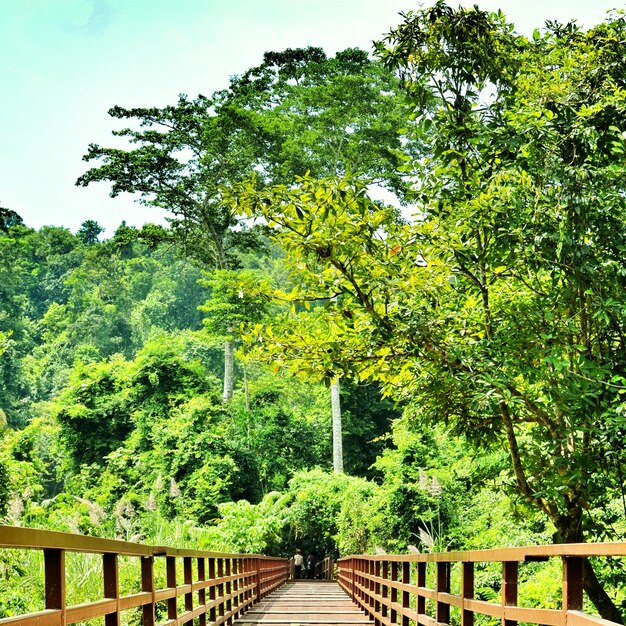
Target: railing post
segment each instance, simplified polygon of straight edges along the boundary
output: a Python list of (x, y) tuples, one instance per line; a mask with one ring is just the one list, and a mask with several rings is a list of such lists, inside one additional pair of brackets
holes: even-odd
[(381, 565), (380, 560), (373, 561), (374, 569), (374, 575), (376, 579), (373, 586), (373, 591), (374, 597), (373, 608), (375, 615), (375, 625), (377, 626), (381, 624), (380, 620), (378, 616), (380, 614), (381, 604), (380, 598), (381, 596), (381, 587), (380, 583)]
[[(397, 593), (397, 589), (391, 585), (390, 601), (391, 599), (392, 606), (390, 614), (391, 623), (396, 625), (397, 621), (397, 611), (393, 608), (393, 604), (396, 604), (398, 598)], [(396, 583), (398, 579), (398, 564), (396, 561), (392, 561), (391, 566), (391, 580)]]
[(119, 626), (120, 622), (119, 576), (119, 570), (117, 554), (104, 553), (103, 558), (104, 598), (116, 599), (116, 610), (105, 615), (105, 626)]
[(243, 559), (243, 574), (244, 572), (243, 582), (244, 590), (245, 588), (243, 599), (245, 605), (248, 606), (250, 597), (249, 580), (249, 559), (245, 557)]
[(224, 575), (224, 560), (222, 557), (218, 557), (217, 562), (217, 575), (220, 582), (217, 587), (217, 591), (218, 613), (217, 611), (219, 617), (223, 616), (225, 611), (224, 598), (225, 593), (224, 590), (225, 589), (223, 580), (222, 579)]
[(256, 595), (256, 601), (258, 602), (261, 598), (261, 560), (257, 557), (254, 561), (254, 588)]
[(215, 581), (216, 579), (216, 559), (212, 556), (209, 560), (209, 578), (212, 583), (209, 589), (209, 600), (212, 605), (209, 612), (209, 619), (210, 623), (214, 623), (217, 617), (217, 613), (215, 604), (217, 592)]
[(356, 559), (350, 559), (350, 593), (353, 600), (356, 600), (356, 563), (357, 563)]
[[(427, 562), (418, 562), (417, 567), (417, 587), (425, 588), (426, 584), (426, 572)], [(417, 616), (424, 615), (426, 614), (426, 598), (422, 596), (418, 595), (416, 602), (416, 608)]]
[(258, 556), (255, 561), (256, 565), (256, 581), (257, 599), (258, 603), (262, 598), (262, 590), (261, 567), (261, 560)]
[(248, 558), (248, 584), (250, 587), (248, 596), (251, 604), (255, 602), (255, 596), (254, 587), (256, 579), (254, 563), (254, 559)]
[(152, 597), (151, 603), (143, 605), (142, 610), (142, 622), (143, 626), (154, 626), (155, 622), (155, 608), (156, 602), (155, 598), (154, 575), (154, 557), (141, 557), (141, 564), (142, 592), (150, 593)]
[[(193, 585), (192, 567), (192, 562), (191, 557), (183, 557), (183, 572), (184, 584), (191, 586)], [(184, 601), (185, 611), (193, 611), (193, 594), (191, 588), (184, 596)]]
[(360, 563), (360, 582), (361, 586), (360, 593), (362, 600), (362, 605), (364, 610), (368, 602), (368, 598), (367, 596), (368, 590), (368, 582), (366, 576), (368, 572), (369, 564), (368, 560), (363, 559)]
[[(437, 562), (437, 584), (436, 588), (437, 594), (450, 592), (450, 562)], [(436, 620), (441, 623), (449, 623), (450, 619), (450, 605), (438, 597), (436, 605)]]
[(366, 581), (365, 576), (367, 565), (367, 561), (363, 559), (359, 559), (359, 596), (361, 599), (361, 606), (365, 609), (365, 604), (367, 600), (366, 595)]
[(374, 576), (374, 561), (367, 560), (367, 604), (369, 613), (373, 618), (374, 614), (374, 582), (372, 579)]
[(61, 626), (65, 626), (66, 620), (66, 597), (65, 574), (65, 551), (60, 549), (44, 549), (45, 600), (45, 608), (49, 610), (61, 610)]
[(462, 567), (462, 576), (461, 587), (463, 603), (461, 617), (461, 626), (474, 626), (474, 612), (465, 608), (465, 599), (470, 600), (474, 598), (474, 562), (463, 562)]
[(258, 559), (254, 558), (251, 558), (249, 563), (250, 567), (250, 586), (251, 584), (250, 596), (253, 603), (258, 602), (258, 596), (256, 595), (258, 591), (257, 584), (258, 586), (257, 575), (257, 563)]
[[(201, 588), (198, 592), (198, 601), (200, 606), (204, 606), (205, 610), (199, 615), (199, 626), (206, 626), (206, 588)], [(197, 558), (198, 582), (206, 582), (206, 562), (205, 558)]]
[[(385, 581), (383, 585), (383, 591), (382, 595), (385, 600), (389, 600), (390, 596), (389, 589), (389, 563), (386, 559), (383, 563), (382, 576)], [(383, 618), (387, 618), (389, 612), (387, 602), (382, 603), (382, 614)]]
[[(407, 614), (407, 609), (410, 608), (410, 595), (408, 591), (404, 590), (402, 592), (402, 606), (404, 610), (401, 622), (403, 626), (409, 626), (409, 617)], [(402, 562), (402, 583), (408, 585), (410, 584), (410, 562)]]
[[(518, 574), (519, 564), (515, 561), (505, 561), (503, 564), (502, 587), (502, 603), (504, 607), (511, 606), (516, 606), (517, 602), (518, 582)], [(502, 626), (516, 626), (518, 621), (506, 619), (505, 613), (503, 615), (502, 622)], [(506, 607), (503, 611), (506, 612)]]
[[(166, 556), (166, 583), (168, 588), (172, 588), (176, 590), (177, 586), (176, 579), (176, 558), (172, 556)], [(177, 597), (175, 594), (173, 598), (168, 598), (167, 603), (168, 620), (178, 620), (177, 607)]]
[[(227, 579), (226, 584), (225, 592), (227, 597), (225, 610), (227, 614), (232, 610), (232, 600), (231, 596), (232, 586), (232, 582)], [(225, 562), (225, 574), (228, 579), (231, 574), (231, 559), (227, 558)], [(227, 620), (227, 624), (233, 623), (230, 617)]]
[(583, 557), (562, 557), (563, 569), (562, 596), (562, 607), (564, 614), (564, 623), (568, 624), (568, 612), (573, 610), (578, 611), (582, 610), (583, 606)]
[[(233, 581), (233, 592), (234, 596), (233, 600), (233, 604), (235, 611), (233, 618), (235, 620), (238, 618), (240, 613), (239, 608), (241, 601), (239, 594), (240, 583), (238, 578)], [(233, 561), (233, 567), (232, 574), (238, 577), (240, 574), (239, 559), (235, 558)]]

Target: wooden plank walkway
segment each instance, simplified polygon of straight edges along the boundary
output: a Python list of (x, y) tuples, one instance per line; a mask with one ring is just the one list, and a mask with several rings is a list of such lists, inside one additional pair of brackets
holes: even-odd
[(309, 624), (322, 625), (347, 625), (352, 626), (373, 625), (373, 621), (368, 618), (347, 595), (336, 582), (308, 581), (290, 581), (285, 584), (256, 604), (234, 623), (238, 626), (253, 626), (257, 624), (270, 625), (285, 625), (296, 626)]

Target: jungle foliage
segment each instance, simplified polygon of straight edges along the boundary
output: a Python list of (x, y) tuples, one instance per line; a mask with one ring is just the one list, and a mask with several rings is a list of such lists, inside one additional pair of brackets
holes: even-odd
[[(77, 184), (110, 183), (112, 196), (125, 191), (170, 216), (168, 226), (121, 227), (107, 240), (96, 221), (86, 220), (76, 234), (60, 227), (29, 228), (15, 211), (0, 208), (0, 515), (10, 523), (219, 550), (290, 554), (296, 545), (321, 557), (355, 552), (466, 549), (559, 541), (623, 540), (626, 529), (624, 394), (626, 390), (625, 205), (626, 21), (617, 13), (587, 32), (572, 24), (549, 23), (530, 39), (517, 35), (503, 15), (437, 4), (408, 14), (375, 48), (376, 60), (353, 48), (328, 57), (318, 47), (266, 53), (262, 64), (231, 80), (227, 89), (162, 108), (111, 108), (110, 116), (130, 125), (113, 133), (131, 142), (126, 150), (91, 145), (84, 159), (97, 162)], [(602, 615), (618, 622), (626, 607), (623, 564), (616, 562), (597, 570), (585, 564), (586, 594)], [(559, 583), (554, 571), (534, 564), (525, 572), (522, 601), (557, 608)], [(333, 472), (329, 383), (341, 379), (345, 474)], [(497, 595), (499, 579), (489, 568), (477, 572), (477, 598)], [(0, 605), (0, 617), (22, 610), (23, 599), (7, 590)], [(392, 206), (371, 198), (373, 186), (385, 187), (399, 201)]]
[[(404, 169), (413, 179), (414, 220), (408, 224), (398, 220), (393, 208), (382, 208), (369, 198), (366, 187), (358, 179), (300, 177), (294, 185), (265, 186), (255, 179), (224, 191), (224, 201), (249, 216), (263, 218), (285, 250), (299, 283), (281, 297), (295, 301), (328, 299), (328, 308), (254, 328), (248, 339), (277, 363), (332, 381), (338, 375), (384, 383), (387, 394), (412, 406), (420, 424), (446, 423), (452, 433), (463, 433), (481, 454), (506, 448), (510, 492), (553, 522), (557, 541), (576, 542), (611, 535), (612, 514), (606, 514), (606, 501), (623, 499), (623, 438), (624, 348), (624, 130), (614, 124), (626, 114), (624, 55), (625, 20), (619, 15), (584, 33), (574, 25), (549, 24), (530, 41), (514, 33), (502, 14), (489, 14), (477, 8), (454, 10), (441, 2), (411, 14), (375, 48), (386, 66), (398, 71), (425, 142), (423, 158), (407, 160)], [(621, 614), (586, 561), (585, 590), (603, 616), (618, 621)]]

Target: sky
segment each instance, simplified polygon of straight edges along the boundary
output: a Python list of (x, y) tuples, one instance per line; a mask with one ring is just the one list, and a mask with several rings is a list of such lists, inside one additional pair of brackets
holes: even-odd
[[(399, 13), (419, 9), (419, 3), (410, 0), (0, 0), (0, 206), (16, 211), (28, 226), (39, 228), (45, 225), (64, 226), (75, 232), (86, 219), (96, 220), (110, 237), (122, 220), (137, 227), (146, 222), (162, 222), (164, 212), (137, 204), (130, 194), (110, 199), (106, 182), (83, 187), (73, 184), (89, 165), (81, 160), (89, 144), (112, 145), (111, 131), (120, 125), (106, 113), (113, 106), (162, 106), (176, 103), (179, 93), (208, 95), (227, 86), (229, 77), (261, 63), (263, 52), (311, 45), (323, 47), (328, 55), (352, 46), (371, 51), (371, 43), (402, 21)], [(573, 19), (585, 27), (601, 22), (610, 8), (624, 8), (624, 0), (461, 0), (460, 4), (492, 11), (501, 9), (520, 33), (529, 34), (550, 18), (564, 22)]]

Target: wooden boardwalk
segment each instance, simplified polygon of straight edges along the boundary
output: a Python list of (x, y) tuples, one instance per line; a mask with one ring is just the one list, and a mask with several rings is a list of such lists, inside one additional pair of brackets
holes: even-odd
[(289, 581), (257, 603), (234, 623), (238, 626), (252, 626), (257, 624), (270, 625), (285, 625), (296, 626), (309, 624), (324, 625), (374, 625), (372, 621), (352, 601), (336, 582), (308, 581)]

